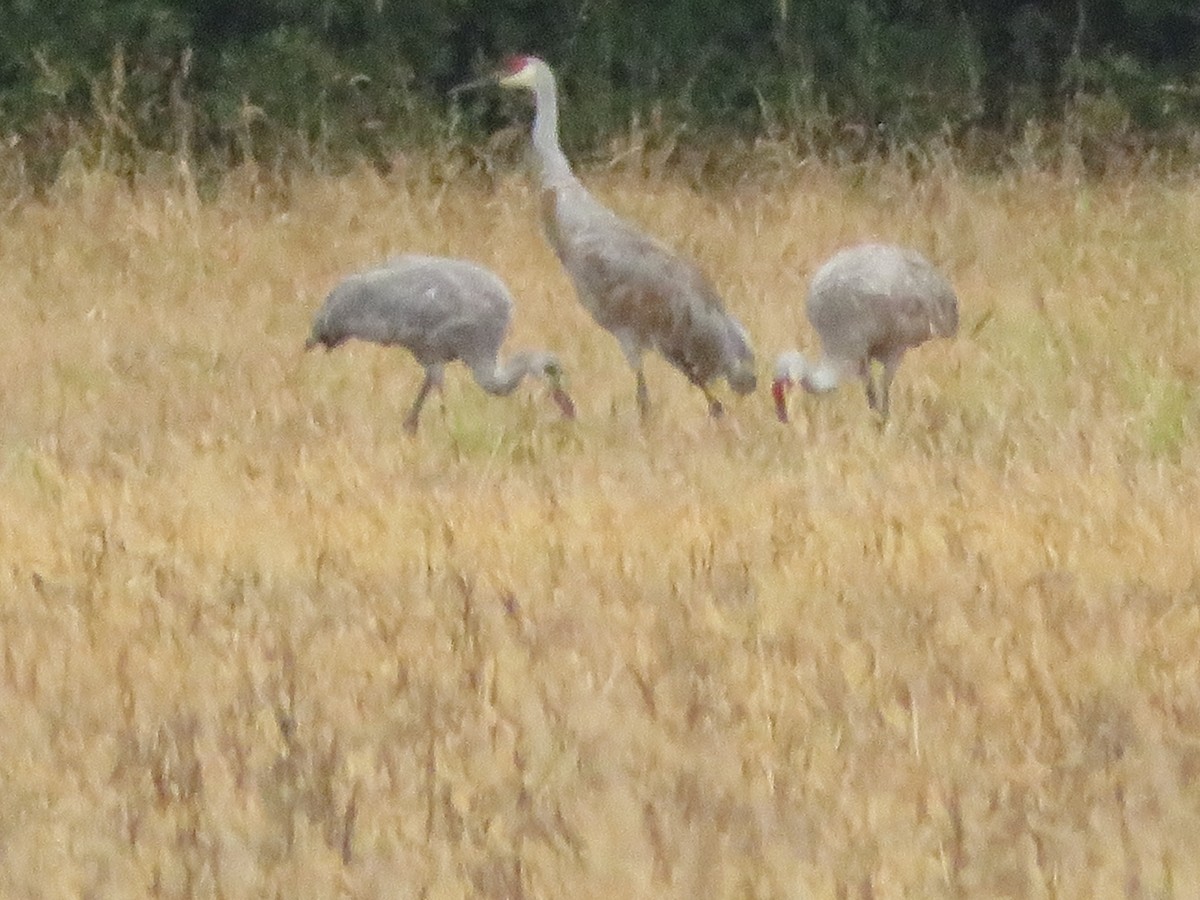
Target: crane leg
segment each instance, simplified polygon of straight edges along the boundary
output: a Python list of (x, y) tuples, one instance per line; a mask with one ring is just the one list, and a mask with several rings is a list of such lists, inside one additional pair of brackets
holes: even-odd
[(891, 356), (884, 360), (882, 373), (880, 377), (879, 400), (879, 413), (886, 422), (889, 414), (890, 386), (902, 359), (903, 353)]
[(724, 407), (720, 400), (713, 396), (708, 385), (698, 385), (702, 391), (708, 403), (710, 416), (715, 419), (723, 416), (724, 412)]
[(880, 378), (880, 399), (878, 411), (882, 419), (886, 421), (889, 415), (890, 385), (895, 370), (885, 369)]
[(650, 401), (644, 375), (642, 358), (643, 349), (632, 335), (624, 331), (614, 332), (622, 352), (635, 375), (637, 404), (641, 418), (644, 422), (648, 418), (650, 410)]
[(889, 387), (888, 380), (885, 376), (881, 378), (880, 399), (877, 411), (883, 421), (887, 420), (889, 416)]
[(431, 389), (441, 390), (442, 384), (442, 371), (440, 367), (431, 366), (426, 369), (424, 378), (413, 404), (403, 423), (404, 430), (410, 434), (416, 434), (421, 410)]
[(860, 366), (859, 374), (865, 385), (866, 394), (869, 406), (872, 411), (878, 412), (880, 399), (870, 359), (866, 359)]
[(650, 410), (650, 404), (648, 392), (643, 371), (640, 365), (635, 368), (636, 381), (637, 401), (639, 412), (643, 420), (649, 417)]

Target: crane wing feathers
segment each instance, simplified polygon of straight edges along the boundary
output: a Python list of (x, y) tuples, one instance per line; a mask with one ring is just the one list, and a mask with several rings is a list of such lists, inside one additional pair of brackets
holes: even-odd
[(703, 273), (691, 262), (673, 253), (653, 239), (629, 229), (579, 237), (564, 249), (564, 261), (582, 293), (589, 295), (594, 304), (607, 306), (612, 315), (633, 317), (646, 316), (657, 319), (672, 312), (724, 312), (720, 297)]
[(746, 341), (730, 331), (740, 331), (731, 324), (718, 293), (699, 268), (649, 238), (631, 231), (617, 237), (581, 241), (574, 246), (567, 263), (585, 305), (601, 325), (612, 331), (629, 334), (646, 346), (652, 346), (696, 384), (703, 384), (722, 371), (728, 362), (744, 356)]
[(314, 337), (334, 345), (349, 338), (406, 347), (424, 364), (493, 352), (502, 341), (511, 317), (512, 300), (502, 282), (489, 271), (462, 261), (422, 257), (402, 257), (382, 267), (349, 276), (334, 288), (314, 321)]
[(951, 284), (917, 251), (886, 245), (860, 245), (837, 254), (819, 269), (812, 281), (807, 304), (808, 318), (820, 336), (827, 353), (833, 356), (855, 357), (892, 352), (917, 345), (932, 337), (954, 335), (958, 325), (957, 300)]
[(697, 265), (624, 221), (581, 189), (543, 190), (540, 210), (547, 238), (571, 277), (581, 301), (596, 321), (626, 343), (645, 349), (653, 347), (695, 383), (701, 385), (722, 373), (752, 366), (752, 354), (743, 328), (726, 314), (723, 302), (712, 283)]

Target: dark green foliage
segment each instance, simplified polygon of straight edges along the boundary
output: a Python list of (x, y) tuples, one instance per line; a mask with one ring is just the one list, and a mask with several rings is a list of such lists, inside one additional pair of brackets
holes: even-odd
[[(405, 143), (428, 143), (445, 133), (450, 108), (445, 89), (509, 52), (538, 52), (556, 67), (572, 106), (564, 124), (566, 142), (577, 150), (639, 124), (644, 132), (749, 137), (768, 133), (864, 150), (981, 129), (1002, 136), (1016, 134), (1027, 120), (1090, 122), (1150, 136), (1193, 126), (1200, 117), (1200, 7), (1192, 0), (1066, 0), (1009, 4), (978, 0), (665, 0), (654, 3), (613, 0), (153, 0), (8, 0), (0, 42), (0, 133), (18, 137), (27, 154), (55, 156), (85, 134), (110, 163), (152, 151), (228, 163), (243, 159), (329, 161), (366, 155), (381, 161)], [(470, 99), (456, 126), (482, 130), (496, 119), (497, 94)]]

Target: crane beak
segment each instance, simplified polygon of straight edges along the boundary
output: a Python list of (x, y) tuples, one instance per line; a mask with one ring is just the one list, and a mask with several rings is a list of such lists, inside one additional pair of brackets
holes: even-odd
[(551, 387), (551, 397), (559, 407), (565, 419), (572, 420), (576, 418), (576, 409), (572, 399), (561, 385), (556, 384)]
[(559, 407), (565, 419), (574, 419), (576, 414), (575, 406), (564, 386), (564, 374), (557, 362), (549, 363), (542, 370), (550, 389), (551, 397)]
[(496, 84), (497, 82), (497, 76), (494, 74), (464, 82), (449, 89), (450, 96), (456, 96), (461, 93)]
[(772, 395), (774, 399), (776, 414), (780, 422), (786, 424), (789, 420), (786, 395), (788, 389), (792, 384), (791, 379), (785, 378), (778, 378), (773, 381), (772, 388)]

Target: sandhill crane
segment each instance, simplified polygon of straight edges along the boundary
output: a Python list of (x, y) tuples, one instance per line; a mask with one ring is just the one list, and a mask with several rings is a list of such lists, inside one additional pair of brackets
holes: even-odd
[(522, 351), (500, 364), (497, 355), (509, 324), (514, 301), (502, 280), (491, 271), (464, 260), (405, 254), (378, 268), (352, 274), (335, 286), (314, 318), (306, 349), (322, 344), (329, 351), (352, 337), (383, 345), (400, 345), (409, 350), (425, 370), (424, 379), (404, 424), (406, 431), (416, 432), (420, 412), (431, 388), (441, 388), (445, 363), (460, 359), (471, 371), (476, 382), (487, 392), (498, 396), (512, 393), (525, 375), (543, 376), (550, 385), (551, 394), (566, 418), (574, 418), (574, 405), (562, 386), (562, 370), (556, 356), (542, 351)]
[[(820, 338), (824, 358), (811, 366), (802, 354), (792, 350), (778, 356), (772, 390), (779, 421), (788, 422), (786, 391), (796, 382), (812, 393), (823, 393), (834, 389), (844, 378), (857, 376), (864, 381), (869, 405), (886, 420), (889, 408), (889, 386), (906, 351), (933, 337), (951, 337), (958, 331), (958, 302), (952, 287), (924, 256), (914, 250), (891, 245), (865, 244), (841, 250), (821, 266), (812, 279), (806, 306), (807, 316)], [(872, 375), (871, 360), (882, 362), (883, 369), (877, 385)]]
[(533, 93), (535, 109), (532, 140), (541, 192), (541, 218), (546, 237), (571, 278), (580, 301), (596, 321), (615, 336), (636, 377), (637, 401), (643, 418), (650, 408), (641, 358), (647, 349), (656, 349), (705, 394), (712, 416), (722, 415), (722, 405), (710, 391), (709, 382), (723, 376), (735, 393), (748, 394), (755, 388), (754, 357), (745, 328), (727, 312), (712, 283), (696, 265), (625, 222), (591, 196), (574, 175), (559, 143), (556, 82), (549, 65), (534, 56), (510, 57), (497, 74), (456, 87), (455, 92), (489, 83)]

